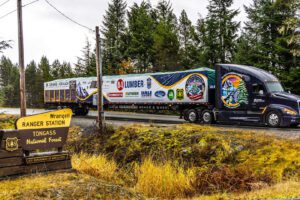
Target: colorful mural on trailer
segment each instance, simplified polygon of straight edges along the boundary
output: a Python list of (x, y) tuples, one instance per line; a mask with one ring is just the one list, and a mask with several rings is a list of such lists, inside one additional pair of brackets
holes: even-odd
[[(102, 86), (104, 99), (113, 103), (145, 103), (154, 102), (165, 103), (178, 102), (183, 103), (204, 102), (208, 102), (208, 87), (214, 88), (215, 84), (212, 81), (215, 75), (215, 71), (207, 68), (198, 68), (200, 69), (186, 71), (165, 73), (145, 74), (110, 76), (103, 76), (103, 84)], [(77, 78), (53, 81), (45, 84), (45, 91), (50, 90), (60, 90), (61, 88), (56, 86), (64, 85), (64, 90), (72, 90), (76, 96), (73, 100), (84, 102), (88, 101), (97, 102), (93, 100), (97, 92), (96, 85), (97, 77), (88, 77), (86, 78)], [(74, 86), (71, 87), (70, 82), (75, 82)], [(67, 84), (58, 84), (62, 81)], [(65, 87), (68, 85), (68, 89)]]
[(194, 101), (204, 98), (203, 97), (205, 89), (205, 83), (202, 77), (198, 75), (195, 74), (188, 78), (187, 82), (186, 80), (186, 85), (185, 87), (188, 98)]
[(221, 97), (223, 102), (226, 107), (231, 108), (235, 108), (239, 107), (244, 104), (245, 105), (249, 104), (248, 103), (248, 93), (245, 82), (240, 75), (234, 73), (230, 73), (223, 76), (222, 80)]

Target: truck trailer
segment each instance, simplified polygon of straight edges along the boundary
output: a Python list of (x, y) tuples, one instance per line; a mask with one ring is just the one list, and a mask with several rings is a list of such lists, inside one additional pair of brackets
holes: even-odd
[[(284, 90), (280, 82), (275, 76), (268, 72), (261, 69), (250, 66), (227, 64), (216, 64), (215, 70), (208, 68), (199, 68), (191, 70), (173, 72), (140, 74), (108, 76), (103, 77), (102, 87), (104, 108), (144, 110), (167, 110), (171, 109), (178, 112), (185, 120), (193, 123), (202, 122), (206, 124), (216, 123), (254, 124), (267, 125), (273, 127), (280, 127), (297, 126), (300, 122), (300, 96), (294, 95)], [(44, 99), (46, 107), (70, 107), (76, 115), (87, 115), (90, 108), (96, 108), (98, 99), (97, 88), (97, 77), (85, 77), (83, 78), (73, 78), (56, 80), (44, 83)]]

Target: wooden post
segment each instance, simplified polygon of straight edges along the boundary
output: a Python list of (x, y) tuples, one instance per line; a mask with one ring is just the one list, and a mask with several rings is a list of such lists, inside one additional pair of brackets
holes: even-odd
[(96, 28), (96, 58), (97, 76), (97, 81), (98, 99), (97, 105), (98, 111), (98, 126), (100, 133), (103, 133), (103, 124), (104, 122), (103, 117), (104, 111), (103, 113), (103, 108), (102, 85), (102, 69), (101, 50), (101, 44), (99, 31), (99, 27), (97, 25)]
[(21, 117), (27, 116), (26, 115), (26, 109), (25, 82), (24, 62), (24, 51), (23, 34), (23, 30), (22, 11), (22, 0), (17, 0), (18, 26), (18, 37), (19, 55), (19, 62), (20, 80), (20, 113)]

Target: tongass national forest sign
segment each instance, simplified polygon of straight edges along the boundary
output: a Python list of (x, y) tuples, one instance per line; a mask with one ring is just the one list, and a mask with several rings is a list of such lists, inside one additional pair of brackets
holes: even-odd
[(67, 137), (68, 132), (72, 116), (72, 109), (63, 109), (57, 111), (49, 112), (31, 116), (21, 118), (16, 121), (16, 126), (20, 133), (20, 140), (22, 148), (27, 151), (39, 149), (43, 149), (60, 148), (66, 143)]

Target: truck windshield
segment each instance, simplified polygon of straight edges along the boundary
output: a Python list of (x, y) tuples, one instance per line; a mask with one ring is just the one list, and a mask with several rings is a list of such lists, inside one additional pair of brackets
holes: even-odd
[(284, 90), (281, 84), (279, 83), (281, 82), (269, 82), (267, 83), (266, 83), (268, 91), (271, 92), (284, 92)]

